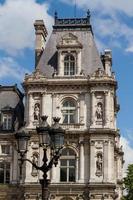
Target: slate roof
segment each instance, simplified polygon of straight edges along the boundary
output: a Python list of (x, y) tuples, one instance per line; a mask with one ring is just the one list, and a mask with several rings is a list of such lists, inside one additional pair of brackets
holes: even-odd
[(52, 33), (47, 43), (43, 53), (38, 64), (37, 69), (39, 69), (41, 73), (43, 73), (46, 77), (50, 78), (56, 69), (57, 71), (58, 66), (57, 57), (58, 53), (57, 52), (57, 45), (63, 36), (67, 34), (67, 33), (71, 33), (77, 37), (78, 37), (78, 41), (83, 45), (81, 56), (81, 68), (84, 72), (85, 75), (90, 75), (99, 68), (103, 69), (103, 67), (97, 48), (95, 43), (91, 24), (90, 23), (90, 17), (88, 14), (86, 18), (58, 19), (57, 14), (55, 17), (55, 24), (54, 24)]

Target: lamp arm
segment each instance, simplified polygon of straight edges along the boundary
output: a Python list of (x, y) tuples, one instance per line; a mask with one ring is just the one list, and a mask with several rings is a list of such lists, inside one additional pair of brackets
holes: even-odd
[(19, 159), (22, 163), (26, 161), (27, 161), (32, 164), (32, 166), (36, 168), (38, 170), (40, 170), (41, 167), (38, 166), (30, 160), (28, 159), (20, 158), (22, 159)]
[(56, 151), (49, 163), (47, 167), (48, 169), (48, 170), (52, 168), (53, 164), (55, 164), (55, 166), (56, 166), (60, 157), (60, 153), (59, 155), (60, 150), (64, 147), (62, 147), (57, 150), (59, 151)]

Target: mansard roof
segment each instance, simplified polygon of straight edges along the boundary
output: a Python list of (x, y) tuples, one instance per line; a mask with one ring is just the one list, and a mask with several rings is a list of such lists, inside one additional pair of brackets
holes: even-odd
[(62, 41), (63, 43), (63, 38), (67, 37), (71, 37), (77, 41), (76, 45), (81, 46), (82, 50), (81, 57), (81, 66), (82, 70), (86, 76), (92, 74), (99, 68), (103, 69), (103, 67), (97, 48), (95, 43), (91, 24), (90, 23), (90, 16), (88, 11), (86, 18), (79, 18), (61, 19), (57, 17), (57, 14), (55, 14), (55, 23), (53, 27), (53, 30), (49, 39), (42, 54), (39, 62), (37, 66), (37, 69), (47, 77), (49, 78), (52, 77), (53, 73), (58, 69), (58, 48), (60, 48), (60, 45)]

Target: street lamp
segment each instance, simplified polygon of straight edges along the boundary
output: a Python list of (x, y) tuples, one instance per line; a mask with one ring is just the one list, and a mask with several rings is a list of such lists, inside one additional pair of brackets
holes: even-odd
[[(42, 200), (48, 200), (49, 194), (48, 186), (49, 184), (49, 179), (47, 179), (47, 173), (52, 167), (54, 165), (56, 166), (61, 155), (61, 150), (63, 146), (64, 142), (64, 138), (65, 130), (64, 130), (60, 127), (59, 122), (60, 118), (55, 117), (53, 118), (54, 122), (54, 124), (50, 127), (47, 122), (47, 116), (42, 116), (39, 123), (39, 126), (36, 127), (37, 133), (39, 137), (39, 146), (43, 148), (43, 160), (42, 158), (43, 163), (42, 166), (39, 166), (34, 163), (30, 160), (29, 159), (25, 159), (25, 154), (27, 153), (28, 141), (30, 139), (30, 135), (26, 132), (24, 130), (16, 133), (15, 136), (16, 140), (17, 138), (18, 149), (19, 150), (17, 150), (20, 155), (21, 166), (20, 175), (21, 173), (20, 177), (22, 177), (22, 165), (24, 161), (27, 161), (31, 163), (34, 168), (43, 172), (43, 179), (40, 179), (40, 183), (42, 187)], [(51, 159), (48, 163), (47, 152), (47, 148), (50, 147), (52, 151)]]

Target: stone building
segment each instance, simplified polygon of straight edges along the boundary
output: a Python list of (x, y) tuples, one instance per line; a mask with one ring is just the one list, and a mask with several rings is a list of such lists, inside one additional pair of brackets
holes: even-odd
[[(53, 124), (53, 117), (60, 117), (60, 125), (66, 130), (65, 137), (65, 142), (61, 157), (57, 167), (53, 167), (49, 174), (51, 182), (50, 187), (50, 199), (61, 200), (69, 199), (70, 200), (84, 199), (111, 200), (115, 199), (120, 200), (122, 193), (122, 175), (123, 153), (119, 143), (120, 134), (116, 124), (116, 119), (119, 108), (116, 94), (117, 84), (114, 73), (112, 71), (112, 58), (111, 51), (107, 50), (100, 56), (96, 47), (92, 27), (90, 21), (90, 13), (88, 12), (86, 18), (81, 18), (63, 19), (59, 18), (55, 12), (55, 20), (52, 32), (47, 42), (47, 30), (42, 20), (36, 20), (34, 25), (36, 37), (35, 54), (35, 71), (31, 74), (26, 74), (23, 84), (25, 92), (25, 113), (26, 129), (32, 135), (28, 147), (27, 158), (31, 160), (35, 157), (39, 165), (41, 164), (42, 156), (42, 151), (39, 147), (38, 138), (36, 131), (36, 127), (39, 122), (40, 116), (47, 115), (49, 125)], [(40, 199), (41, 190), (39, 180), (41, 176), (40, 172), (35, 170), (30, 163), (26, 162), (23, 166), (23, 184), (17, 184), (19, 181), (19, 167), (12, 165), (11, 173), (15, 175), (10, 176), (10, 183), (20, 191), (21, 195), (20, 199)], [(14, 147), (12, 156), (17, 153)], [(18, 198), (17, 194), (14, 199)], [(18, 164), (18, 160), (14, 161)]]

